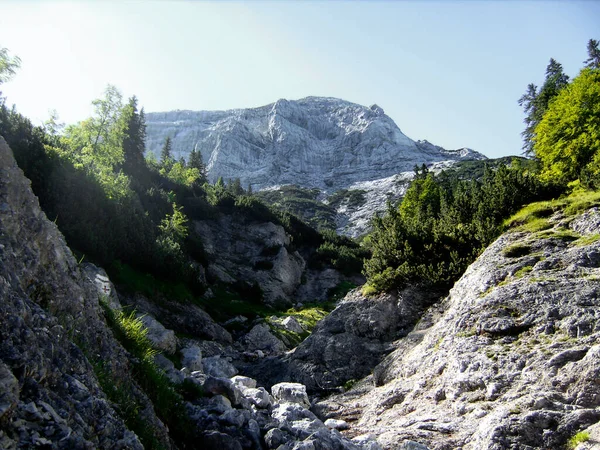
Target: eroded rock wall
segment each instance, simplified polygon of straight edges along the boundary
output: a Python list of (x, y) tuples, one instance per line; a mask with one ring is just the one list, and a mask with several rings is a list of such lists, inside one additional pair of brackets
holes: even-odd
[[(0, 385), (0, 448), (143, 448), (137, 436), (128, 430), (102, 391), (88, 357), (101, 362), (123, 381), (130, 378), (127, 356), (106, 326), (99, 307), (97, 287), (84, 275), (56, 226), (46, 218), (30, 188), (30, 183), (17, 166), (10, 150), (4, 140), (0, 137)], [(166, 429), (154, 414), (151, 404), (133, 382), (131, 394), (144, 408), (140, 413), (154, 430), (158, 441), (169, 447)]]
[(347, 393), (330, 398), (317, 406), (323, 418), (345, 419), (350, 425), (349, 434), (375, 433), (384, 448), (424, 448), (435, 449), (535, 449), (562, 448), (571, 436), (600, 420), (600, 243), (598, 239), (600, 211), (593, 209), (573, 220), (558, 214), (551, 218), (553, 228), (540, 233), (510, 232), (500, 237), (468, 269), (443, 302), (430, 310), (411, 334), (395, 343), (396, 349), (368, 376)]

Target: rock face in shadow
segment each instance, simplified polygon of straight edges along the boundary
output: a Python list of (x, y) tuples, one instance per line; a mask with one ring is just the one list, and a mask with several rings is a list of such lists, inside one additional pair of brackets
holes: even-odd
[[(222, 215), (218, 219), (198, 220), (193, 222), (194, 230), (201, 239), (207, 256), (210, 261), (207, 268), (208, 281), (227, 284), (243, 283), (249, 291), (256, 290), (255, 286), (259, 287), (265, 304), (282, 308), (300, 302), (323, 301), (327, 299), (328, 291), (349, 278), (335, 269), (315, 270), (308, 269), (307, 263), (298, 250), (294, 248), (291, 238), (282, 226), (267, 222), (249, 222), (234, 215)], [(354, 276), (351, 281), (358, 284), (363, 282), (362, 276)]]
[[(55, 225), (47, 220), (30, 188), (30, 184), (16, 164), (10, 150), (0, 136), (0, 435), (0, 448), (142, 448), (137, 436), (127, 429), (103, 393), (87, 356), (97, 358), (122, 381), (131, 380), (126, 352), (114, 339), (103, 318), (99, 303), (99, 289), (81, 270)], [(156, 439), (168, 448), (170, 444), (165, 427), (155, 416), (150, 402), (132, 382), (131, 396), (144, 406), (139, 415), (153, 428)]]
[(409, 333), (426, 308), (440, 297), (433, 290), (425, 291), (415, 288), (408, 288), (395, 294), (383, 294), (372, 298), (363, 296), (358, 288), (351, 292), (345, 298), (329, 315), (318, 323), (312, 334), (293, 351), (281, 358), (268, 358), (250, 367), (244, 368), (254, 377), (266, 384), (289, 380), (300, 382), (313, 392), (334, 390), (351, 380), (355, 380), (368, 375), (384, 356), (393, 350), (393, 342)]
[[(394, 344), (395, 350), (364, 379), (348, 392), (320, 402), (316, 408), (322, 418), (344, 419), (350, 426), (349, 435), (373, 433), (385, 449), (407, 448), (411, 442), (430, 449), (495, 449), (521, 448), (534, 449), (562, 448), (571, 436), (600, 420), (600, 240), (594, 239), (600, 231), (600, 211), (593, 209), (574, 219), (556, 215), (550, 219), (555, 228), (539, 233), (511, 232), (500, 237), (468, 269), (443, 302), (430, 309), (411, 333)], [(582, 235), (580, 240), (573, 230)]]

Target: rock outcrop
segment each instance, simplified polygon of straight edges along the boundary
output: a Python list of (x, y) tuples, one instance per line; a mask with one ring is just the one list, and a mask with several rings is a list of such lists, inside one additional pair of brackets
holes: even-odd
[[(242, 218), (234, 215), (222, 215), (216, 219), (198, 220), (193, 222), (194, 231), (202, 241), (204, 250), (210, 263), (207, 268), (208, 281), (212, 283), (236, 284), (240, 285), (251, 294), (261, 294), (263, 303), (281, 308), (291, 306), (296, 303), (322, 301), (326, 300), (328, 291), (350, 278), (333, 269), (317, 271), (309, 269), (304, 258), (294, 246), (291, 238), (282, 226), (267, 222), (258, 221), (249, 223)], [(352, 282), (362, 282), (361, 277), (354, 276)]]
[(154, 431), (155, 438), (166, 447), (170, 446), (166, 428), (155, 416), (150, 402), (131, 380), (127, 354), (115, 340), (106, 325), (99, 304), (98, 286), (82, 271), (55, 225), (46, 218), (30, 188), (30, 184), (16, 164), (10, 150), (0, 136), (0, 387), (0, 448), (143, 448), (137, 436), (129, 431), (102, 391), (90, 361), (98, 360), (122, 382), (130, 381), (132, 399), (144, 406), (139, 415)]
[(351, 426), (348, 435), (374, 433), (384, 448), (475, 449), (501, 449), (516, 448), (533, 449), (562, 448), (570, 437), (600, 420), (600, 280), (600, 211), (593, 209), (572, 220), (557, 214), (550, 219), (554, 228), (539, 233), (511, 232), (500, 237), (468, 269), (444, 301), (431, 309), (410, 334), (395, 343), (395, 350), (364, 379), (347, 392), (318, 403), (317, 410), (322, 418), (344, 419)]

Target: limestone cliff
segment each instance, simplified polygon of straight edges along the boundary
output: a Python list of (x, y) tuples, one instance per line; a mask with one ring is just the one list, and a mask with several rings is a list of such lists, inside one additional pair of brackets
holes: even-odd
[(307, 187), (316, 187), (332, 192), (359, 182), (383, 179), (412, 169), (417, 164), (468, 159), (486, 159), (483, 155), (469, 149), (449, 151), (425, 141), (414, 141), (403, 134), (391, 118), (377, 105), (366, 107), (335, 98), (309, 97), (296, 101), (282, 99), (263, 107), (225, 111), (178, 111), (150, 113), (146, 114), (147, 128), (147, 149), (158, 156), (166, 136), (171, 136), (174, 158), (185, 157), (194, 149), (201, 152), (211, 180), (240, 178), (243, 187), (250, 185), (255, 190), (277, 185), (292, 184)]
[(103, 393), (90, 361), (101, 364), (121, 382), (130, 381), (130, 397), (145, 407), (139, 413), (152, 426), (156, 440), (166, 447), (170, 446), (166, 428), (154, 414), (151, 403), (132, 381), (126, 352), (116, 341), (105, 323), (100, 309), (98, 288), (84, 274), (55, 225), (46, 218), (30, 188), (30, 184), (16, 164), (6, 142), (0, 137), (0, 418), (0, 448), (143, 448), (137, 436), (127, 429), (119, 415)]
[[(392, 343), (395, 349), (365, 378), (347, 392), (322, 401), (316, 408), (324, 418), (344, 419), (351, 424), (349, 434), (374, 433), (384, 448), (453, 449), (534, 449), (563, 448), (570, 437), (600, 420), (600, 329), (598, 324), (600, 303), (600, 209), (594, 208), (574, 218), (558, 212), (550, 218), (551, 229), (536, 233), (510, 232), (500, 237), (468, 269), (444, 301), (432, 307), (408, 335)], [(326, 318), (320, 327), (321, 333), (336, 327), (335, 320), (328, 325)], [(314, 362), (322, 360), (324, 355), (312, 354)], [(356, 344), (346, 339), (346, 344), (355, 348)]]

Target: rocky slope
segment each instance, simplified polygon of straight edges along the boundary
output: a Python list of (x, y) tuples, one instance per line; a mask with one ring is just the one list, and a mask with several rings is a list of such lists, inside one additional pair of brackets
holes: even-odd
[[(444, 301), (431, 307), (407, 336), (392, 343), (394, 350), (367, 376), (349, 391), (321, 401), (315, 408), (322, 418), (344, 419), (351, 425), (347, 435), (373, 433), (384, 448), (453, 449), (534, 449), (563, 448), (569, 438), (600, 420), (600, 329), (598, 325), (600, 300), (600, 210), (595, 208), (575, 218), (567, 218), (558, 213), (551, 218), (553, 228), (540, 233), (512, 232), (503, 235), (472, 264)], [(333, 313), (312, 337), (340, 333), (339, 320)], [(372, 334), (388, 327), (378, 314), (371, 314)], [(315, 364), (323, 360), (323, 354), (317, 350), (307, 358)], [(356, 343), (346, 338), (340, 346), (347, 349), (356, 348)], [(311, 342), (307, 340), (294, 353), (310, 351)], [(389, 305), (389, 295), (371, 301)], [(329, 355), (328, 364), (335, 364), (335, 357)], [(592, 449), (592, 441), (580, 447)]]
[(104, 320), (100, 309), (98, 288), (93, 281), (97, 275), (103, 277), (103, 272), (89, 267), (87, 273), (81, 270), (55, 225), (47, 220), (30, 188), (30, 184), (16, 164), (4, 140), (0, 136), (0, 299), (0, 448), (143, 448), (137, 436), (127, 429), (118, 413), (102, 391), (88, 357), (96, 358), (119, 380), (130, 385), (131, 399), (143, 405), (140, 415), (153, 428), (156, 439), (166, 447), (170, 445), (166, 428), (155, 415), (151, 403), (132, 380), (126, 352), (113, 337)]
[[(105, 320), (104, 307), (118, 314), (124, 304), (131, 307), (146, 331), (149, 344), (160, 353), (154, 357), (154, 364), (172, 383), (170, 388), (186, 393), (185, 410), (192, 427), (185, 432), (193, 436), (193, 448), (243, 450), (281, 447), (362, 450), (380, 450), (378, 444), (369, 436), (352, 439), (341, 436), (334, 422), (324, 423), (309, 410), (310, 403), (304, 386), (290, 383), (276, 385), (267, 390), (250, 378), (237, 376), (239, 361), (261, 358), (269, 354), (281, 354), (288, 349), (262, 320), (248, 325), (246, 331), (233, 336), (196, 305), (163, 299), (157, 304), (140, 295), (120, 296), (104, 271), (88, 263), (82, 265), (76, 261), (56, 226), (46, 218), (4, 140), (0, 139), (0, 318), (0, 449), (32, 448), (143, 449), (141, 439), (123, 422), (126, 415), (140, 425), (151, 448), (176, 448), (182, 437), (173, 434), (157, 417), (152, 401), (146, 396), (148, 379), (143, 388), (135, 382), (140, 372), (150, 370), (124, 349), (115, 338), (120, 333)], [(289, 317), (277, 321), (276, 326), (304, 333), (300, 324)], [(108, 399), (107, 392), (115, 393), (119, 398)], [(100, 307), (103, 298), (108, 306)]]

